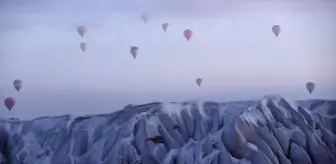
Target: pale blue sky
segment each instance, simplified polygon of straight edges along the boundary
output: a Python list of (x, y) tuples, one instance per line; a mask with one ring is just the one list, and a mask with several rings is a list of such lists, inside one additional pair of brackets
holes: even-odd
[[(23, 2), (18, 0), (4, 0), (0, 7), (0, 86), (2, 96), (12, 96), (17, 99), (17, 103), (11, 114), (1, 105), (0, 114), (9, 117), (34, 117), (42, 115), (102, 113), (118, 109), (130, 103), (144, 103), (154, 101), (178, 101), (192, 99), (212, 99), (216, 100), (261, 98), (264, 94), (282, 94), (296, 99), (309, 98), (304, 88), (305, 81), (316, 81), (317, 86), (314, 98), (336, 98), (335, 88), (336, 38), (336, 3), (328, 0), (299, 2), (287, 1), (280, 3), (256, 1), (252, 2), (225, 0), (227, 1), (211, 0), (206, 1), (196, 0), (146, 0), (142, 1), (104, 0), (28, 0)], [(24, 80), (24, 87), (21, 93), (13, 92), (12, 81), (18, 78)], [(82, 40), (76, 31), (76, 26), (84, 24), (88, 29), (88, 33)], [(270, 31), (273, 24), (280, 24), (283, 30), (278, 39)], [(140, 46), (139, 57), (134, 61), (129, 51), (131, 45)], [(182, 34), (187, 27), (195, 32), (190, 43), (186, 41)], [(144, 24), (139, 16), (143, 12), (148, 12), (150, 16), (149, 24)], [(89, 44), (87, 52), (83, 54), (79, 48), (79, 43), (84, 40)], [(201, 76), (204, 80), (202, 88), (198, 88), (194, 81)], [(170, 23), (167, 34), (162, 31), (161, 23)], [(102, 104), (97, 108), (98, 101)], [(29, 109), (29, 113), (23, 112)]]

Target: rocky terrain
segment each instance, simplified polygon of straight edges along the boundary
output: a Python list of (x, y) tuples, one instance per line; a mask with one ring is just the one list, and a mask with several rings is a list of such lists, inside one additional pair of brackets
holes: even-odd
[(324, 100), (307, 100), (290, 102), (278, 96), (268, 96), (256, 101), (223, 102), (225, 103), (195, 101), (171, 103), (154, 103), (142, 105), (129, 105), (120, 111), (110, 114), (76, 117), (68, 115), (53, 117), (45, 117), (27, 121), (0, 120), (0, 164), (141, 164), (231, 164), (331, 164), (336, 163), (336, 101)]

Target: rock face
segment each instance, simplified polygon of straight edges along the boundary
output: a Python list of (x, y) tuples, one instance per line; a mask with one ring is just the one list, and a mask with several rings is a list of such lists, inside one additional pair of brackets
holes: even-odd
[(0, 121), (0, 163), (11, 164), (143, 164), (192, 164), (196, 163), (209, 164), (243, 164), (247, 163), (256, 164), (321, 164), (335, 164), (336, 144), (335, 128), (336, 124), (336, 101), (309, 100), (290, 103), (281, 97), (269, 96), (257, 101), (247, 101), (219, 103), (215, 102), (154, 103), (136, 106), (130, 105), (119, 111), (112, 114), (77, 117), (67, 115), (56, 117), (46, 117), (28, 121)]
[(0, 164), (5, 164), (5, 157), (4, 155), (7, 150), (7, 148), (6, 145), (7, 147), (8, 134), (3, 127), (2, 129), (1, 127), (1, 123), (0, 125)]

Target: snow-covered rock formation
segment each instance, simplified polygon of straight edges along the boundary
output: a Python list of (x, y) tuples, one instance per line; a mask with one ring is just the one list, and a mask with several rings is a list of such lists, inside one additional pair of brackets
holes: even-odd
[(136, 106), (130, 105), (119, 111), (112, 114), (78, 117), (66, 116), (40, 118), (30, 121), (0, 121), (0, 161), (6, 164), (137, 164), (246, 164), (331, 164), (336, 163), (335, 157), (336, 151), (336, 101), (316, 100), (299, 101), (291, 103), (278, 96), (268, 96), (258, 101), (247, 101), (219, 103), (215, 102), (154, 103)]

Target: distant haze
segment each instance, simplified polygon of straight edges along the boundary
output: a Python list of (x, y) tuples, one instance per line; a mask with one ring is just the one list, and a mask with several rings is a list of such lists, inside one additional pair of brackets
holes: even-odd
[[(77, 115), (112, 112), (130, 104), (137, 104), (155, 101), (179, 101), (197, 99), (223, 101), (228, 100), (257, 99), (268, 94), (278, 94), (295, 99), (318, 98), (336, 99), (336, 93), (336, 16), (336, 2), (327, 0), (291, 1), (278, 2), (258, 0), (254, 1), (214, 0), (146, 0), (142, 1), (104, 0), (91, 1), (87, 0), (28, 0), (24, 1), (14, 0), (3, 0), (0, 4), (0, 92), (3, 97), (12, 96), (17, 100), (17, 104), (10, 113), (1, 103), (0, 108), (0, 117), (11, 117), (30, 118), (48, 115), (73, 114)], [(13, 90), (12, 82), (16, 79), (21, 79), (25, 82), (22, 91), (17, 93)], [(305, 89), (306, 81), (314, 81), (318, 86), (311, 97)], [(83, 39), (76, 33), (77, 25), (86, 25), (88, 32)], [(185, 29), (194, 30), (194, 37), (188, 43), (182, 34)], [(277, 39), (270, 29), (275, 24), (281, 25), (282, 32)], [(129, 51), (130, 46), (140, 47), (138, 58), (134, 60)], [(89, 44), (86, 54), (81, 52), (79, 45), (83, 40)], [(143, 23), (139, 15), (144, 12), (148, 13), (150, 17), (147, 24)], [(203, 78), (203, 86), (199, 89), (194, 81), (199, 77)], [(170, 24), (166, 35), (161, 28), (161, 24), (166, 22)]]

